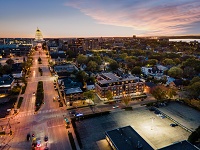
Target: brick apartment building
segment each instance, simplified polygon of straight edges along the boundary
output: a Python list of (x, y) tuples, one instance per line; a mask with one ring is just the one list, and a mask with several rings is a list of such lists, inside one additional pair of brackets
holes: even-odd
[(132, 96), (137, 95), (139, 95), (143, 93), (144, 91), (145, 83), (140, 81), (141, 80), (137, 77), (131, 76), (133, 75), (129, 75), (117, 76), (116, 74), (112, 73), (103, 73), (97, 76), (97, 81), (95, 85), (95, 89), (97, 94), (102, 98), (106, 98), (106, 93), (109, 89), (112, 93), (114, 98), (118, 98), (123, 96), (125, 93), (125, 95), (128, 94)]

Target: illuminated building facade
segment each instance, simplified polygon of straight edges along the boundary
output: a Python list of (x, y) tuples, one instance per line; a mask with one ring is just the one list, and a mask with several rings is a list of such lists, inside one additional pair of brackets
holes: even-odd
[(111, 91), (113, 95), (113, 97), (122, 97), (123, 95), (127, 95), (127, 94), (131, 96), (138, 95), (142, 94), (144, 91), (145, 83), (140, 81), (141, 80), (137, 77), (131, 76), (133, 75), (118, 76), (116, 74), (112, 73), (103, 73), (98, 76), (97, 77), (96, 83), (95, 86), (96, 93), (102, 98), (106, 98), (106, 93), (107, 91)]
[(35, 34), (35, 40), (33, 41), (40, 42), (44, 41), (43, 38), (42, 33), (39, 29), (38, 27)]

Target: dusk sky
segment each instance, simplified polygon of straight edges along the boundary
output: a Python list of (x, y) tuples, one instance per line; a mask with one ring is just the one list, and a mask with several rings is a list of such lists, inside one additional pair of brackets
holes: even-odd
[(0, 37), (27, 37), (34, 38), (37, 27), (42, 31), (44, 38), (55, 37), (55, 38), (64, 37), (90, 37), (131, 36), (135, 35), (140, 36), (175, 35), (200, 35), (200, 0), (122, 0), (0, 0)]

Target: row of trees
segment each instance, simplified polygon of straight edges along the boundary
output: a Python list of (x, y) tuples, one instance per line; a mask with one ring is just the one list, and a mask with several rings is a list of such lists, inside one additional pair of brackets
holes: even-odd
[(43, 103), (44, 103), (44, 97), (43, 82), (41, 81), (39, 81), (37, 87), (36, 96), (35, 107), (35, 111), (38, 111)]

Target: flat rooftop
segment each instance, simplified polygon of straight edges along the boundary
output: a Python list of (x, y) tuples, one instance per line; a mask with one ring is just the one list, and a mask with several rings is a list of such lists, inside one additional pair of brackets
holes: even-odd
[(128, 74), (122, 77), (115, 75), (117, 74), (111, 73), (103, 73), (99, 75), (97, 79), (100, 84), (103, 84), (117, 82), (128, 81), (133, 80), (138, 82), (139, 81), (139, 77), (136, 77), (132, 75)]
[(109, 131), (105, 132), (106, 136), (111, 140), (113, 145), (114, 145), (117, 150), (135, 150), (142, 149), (149, 150), (153, 150), (153, 148), (137, 133), (131, 126), (128, 126), (119, 128)]

